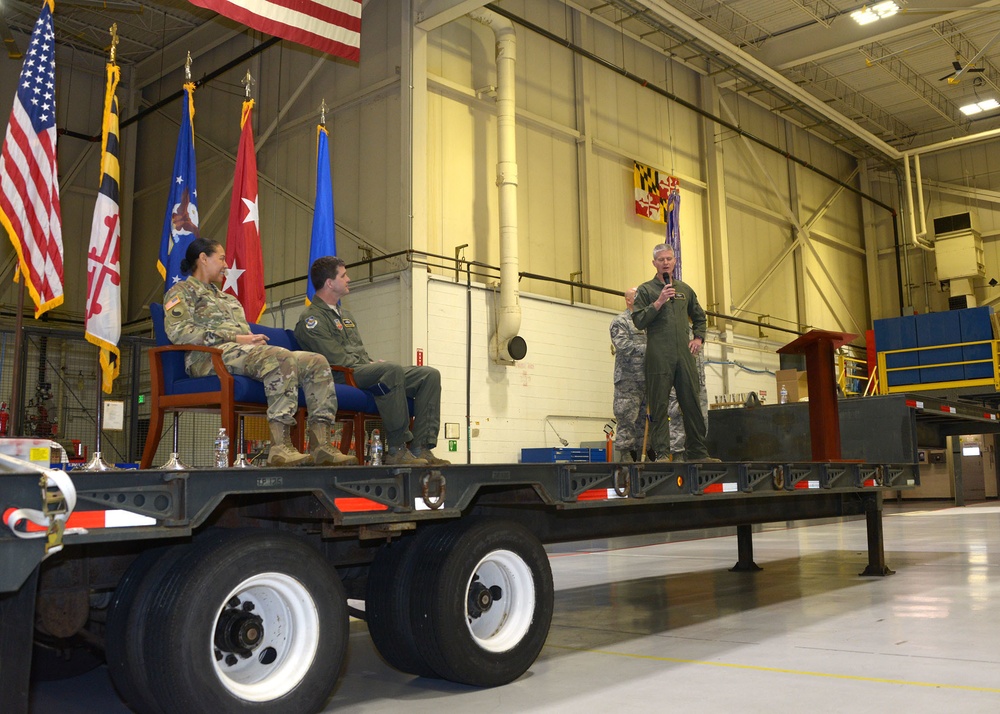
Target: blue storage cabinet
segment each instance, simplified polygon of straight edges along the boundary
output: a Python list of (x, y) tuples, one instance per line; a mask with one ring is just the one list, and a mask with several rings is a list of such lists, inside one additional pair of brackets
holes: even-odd
[[(915, 316), (903, 316), (894, 318), (880, 319), (874, 321), (875, 344), (878, 352), (885, 352), (894, 350), (914, 348), (918, 346)], [(919, 383), (920, 379), (919, 371), (915, 369), (887, 373), (887, 386), (893, 387)], [(918, 353), (904, 353), (886, 356), (886, 368), (918, 366)]]
[[(962, 342), (962, 336), (959, 311), (931, 313), (916, 316), (917, 342), (920, 347), (924, 348), (936, 345), (950, 345)], [(920, 369), (920, 382), (924, 384), (960, 381), (966, 377), (963, 365), (956, 365), (947, 367), (929, 367)], [(962, 361), (962, 348), (957, 346), (938, 349), (929, 349), (918, 352), (918, 364), (927, 365)]]
[[(974, 342), (993, 339), (993, 334), (991, 318), (993, 311), (991, 306), (964, 309), (959, 311), (962, 342)], [(992, 350), (990, 344), (963, 346), (963, 361), (992, 360)], [(992, 362), (964, 366), (965, 379), (988, 379), (993, 377), (993, 369)]]

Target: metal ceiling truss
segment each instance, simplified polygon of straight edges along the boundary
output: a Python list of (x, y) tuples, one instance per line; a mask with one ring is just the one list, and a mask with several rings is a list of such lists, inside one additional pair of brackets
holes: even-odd
[(952, 102), (936, 87), (925, 79), (915, 70), (896, 56), (883, 44), (877, 42), (861, 46), (860, 50), (865, 57), (911, 91), (944, 118), (952, 123), (955, 128), (966, 132), (972, 122), (960, 112), (957, 106)]
[[(981, 48), (972, 43), (963, 32), (951, 21), (944, 21), (932, 26), (932, 30), (940, 36), (947, 44), (951, 46), (960, 57), (970, 64), (970, 59), (980, 54)], [(976, 73), (995, 91), (1000, 92), (1000, 69), (987, 58), (981, 58), (975, 65), (984, 69), (983, 73)]]
[(816, 62), (809, 62), (789, 69), (798, 83), (809, 87), (821, 96), (825, 96), (833, 106), (856, 121), (863, 122), (889, 142), (903, 144), (909, 141), (916, 135), (916, 131), (884, 110), (877, 104)]

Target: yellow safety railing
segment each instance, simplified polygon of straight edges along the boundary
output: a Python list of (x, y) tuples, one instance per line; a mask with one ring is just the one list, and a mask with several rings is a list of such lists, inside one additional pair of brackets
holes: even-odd
[[(925, 390), (967, 387), (988, 386), (1000, 392), (1000, 340), (982, 340), (978, 341), (892, 350), (877, 353), (878, 373), (878, 381), (881, 394), (911, 392), (916, 389)], [(893, 373), (919, 371), (945, 367), (961, 367), (989, 363), (992, 372), (991, 376), (987, 377), (931, 382), (912, 382), (908, 384), (889, 386), (889, 378)], [(886, 367), (892, 356), (910, 353), (927, 353), (948, 348), (963, 348), (972, 347), (978, 345), (989, 345), (991, 354), (989, 358), (974, 359), (944, 362), (922, 363), (904, 366)]]
[(846, 396), (859, 396), (867, 393), (867, 386), (870, 382), (866, 360), (853, 357), (841, 353), (838, 357), (838, 383), (842, 393)]

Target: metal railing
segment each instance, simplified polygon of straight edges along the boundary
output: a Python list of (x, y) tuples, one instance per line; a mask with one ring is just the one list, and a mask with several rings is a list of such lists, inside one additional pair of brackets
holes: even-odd
[[(982, 340), (969, 342), (934, 345), (885, 351), (877, 353), (878, 371), (878, 380), (881, 387), (880, 393), (885, 394), (912, 391), (917, 384), (921, 390), (987, 386), (996, 391), (1000, 391), (1000, 340)], [(946, 356), (944, 361), (932, 353), (944, 350), (958, 350), (962, 356), (978, 346), (989, 347), (990, 357), (982, 356), (971, 359), (950, 359)], [(986, 373), (986, 369), (970, 369), (980, 365), (984, 367), (988, 366), (989, 375), (967, 376), (970, 371)], [(972, 350), (984, 354), (985, 349)], [(930, 370), (943, 370), (937, 373)]]

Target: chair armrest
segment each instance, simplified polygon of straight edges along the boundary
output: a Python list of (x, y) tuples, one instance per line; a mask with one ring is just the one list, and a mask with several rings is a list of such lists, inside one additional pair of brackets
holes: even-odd
[(149, 351), (149, 358), (159, 361), (160, 357), (160, 353), (171, 352), (204, 352), (211, 355), (212, 365), (217, 377), (221, 379), (225, 377), (231, 377), (230, 372), (223, 362), (221, 349), (214, 347), (198, 345), (166, 345), (152, 348)]
[(330, 364), (331, 371), (344, 373), (345, 382), (348, 386), (357, 387), (354, 377), (354, 372), (353, 368)]

